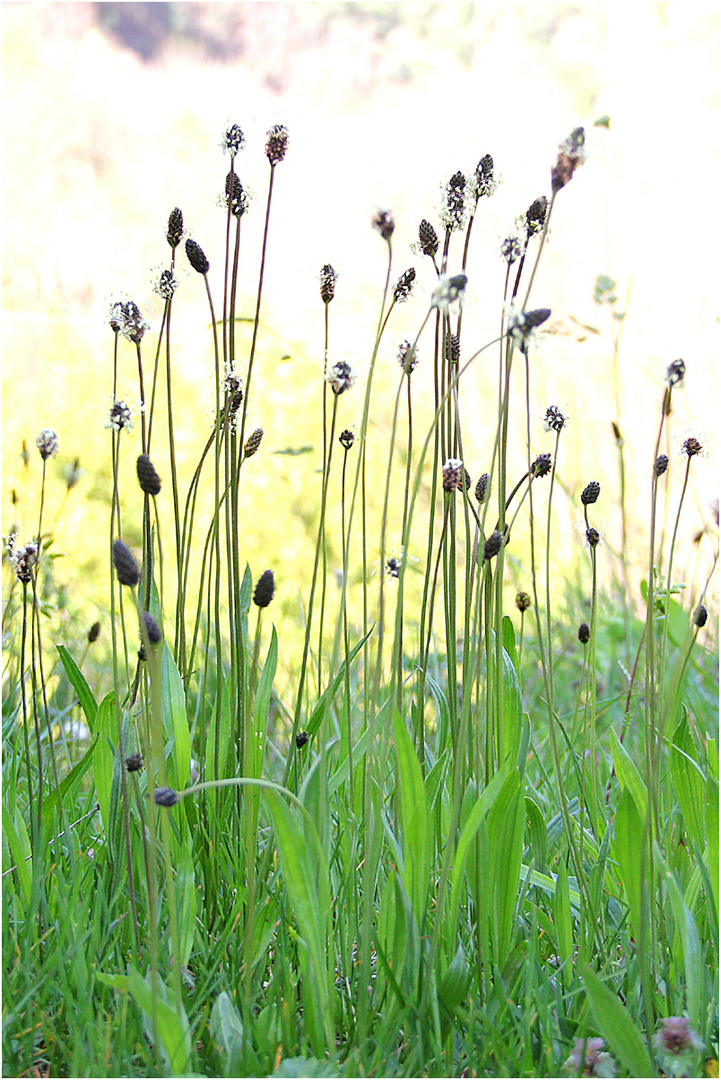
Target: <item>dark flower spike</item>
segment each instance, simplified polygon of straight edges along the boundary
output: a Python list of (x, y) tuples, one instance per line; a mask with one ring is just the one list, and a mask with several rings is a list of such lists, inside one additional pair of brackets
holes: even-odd
[(186, 254), (192, 268), (202, 275), (206, 275), (209, 270), (209, 262), (200, 246), (193, 239), (188, 239), (185, 244)]
[(578, 640), (584, 645), (588, 643), (590, 639), (590, 629), (587, 623), (581, 623), (578, 630)]
[(156, 805), (167, 807), (171, 807), (179, 803), (180, 797), (176, 791), (169, 787), (159, 787), (155, 789), (154, 796)]
[(340, 433), (339, 440), (346, 451), (350, 450), (356, 439), (355, 432), (350, 429), (346, 429)]
[(273, 570), (267, 569), (261, 575), (256, 584), (253, 595), (253, 602), (260, 608), (264, 608), (270, 605), (273, 598), (275, 590), (275, 584)]
[(389, 576), (393, 578), (399, 578), (402, 565), (402, 559), (397, 556), (389, 556), (386, 560), (386, 570)]
[(137, 460), (136, 468), (138, 481), (142, 491), (147, 494), (154, 496), (158, 495), (161, 489), (161, 480), (148, 455), (142, 453)]
[(221, 140), (221, 145), (223, 152), (227, 153), (233, 158), (243, 146), (245, 142), (245, 137), (241, 128), (236, 124), (231, 124), (223, 133)]
[(655, 473), (656, 477), (660, 477), (667, 471), (669, 463), (668, 455), (662, 454), (656, 459), (655, 466)]
[(309, 739), (308, 733), (305, 731), (299, 731), (296, 736), (295, 741), (297, 749), (301, 749), (308, 743)]
[(264, 429), (258, 428), (254, 430), (246, 441), (244, 449), (244, 456), (246, 459), (252, 457), (258, 450), (264, 434)]
[(140, 771), (143, 766), (143, 759), (142, 754), (136, 752), (126, 758), (126, 770), (129, 772), (133, 772)]
[(503, 537), (500, 531), (496, 530), (488, 537), (484, 545), (484, 560), (489, 560), (497, 555), (503, 545)]
[(708, 613), (706, 607), (703, 605), (698, 605), (694, 611), (693, 616), (693, 622), (696, 627), (701, 628), (706, 624), (708, 617)]
[(286, 154), (289, 140), (289, 136), (287, 128), (283, 125), (279, 124), (275, 124), (268, 130), (265, 148), (265, 152), (272, 168), (282, 162)]
[(100, 634), (101, 628), (101, 623), (97, 620), (91, 627), (87, 634), (89, 644), (94, 643), (98, 638)]
[(595, 503), (599, 497), (600, 491), (600, 484), (596, 481), (591, 481), (583, 490), (581, 496), (581, 503), (585, 506)]
[(490, 154), (486, 154), (480, 159), (475, 171), (475, 186), (477, 198), (484, 196), (489, 196), (493, 194), (497, 187), (497, 182), (494, 177), (494, 163), (493, 158)]
[(449, 493), (461, 488), (464, 471), (463, 463), (460, 459), (450, 458), (442, 467), (442, 484), (444, 491)]
[(412, 267), (403, 273), (395, 284), (393, 292), (394, 300), (399, 303), (405, 302), (411, 294), (413, 284), (416, 277), (416, 270)]
[(333, 300), (335, 293), (335, 286), (337, 278), (337, 273), (331, 264), (325, 264), (322, 268), (319, 275), (320, 283), (320, 291), (321, 299), (324, 304), (328, 304)]
[(585, 533), (587, 545), (591, 548), (595, 548), (600, 541), (601, 537), (600, 533), (594, 527), (589, 527)]
[(577, 168), (583, 164), (587, 155), (584, 148), (585, 140), (585, 133), (583, 127), (577, 127), (559, 147), (559, 152), (557, 160), (551, 171), (552, 192), (556, 193), (564, 187), (572, 178)]
[(166, 235), (169, 245), (174, 249), (178, 246), (182, 238), (184, 230), (183, 215), (181, 210), (176, 207), (171, 212), (169, 216)]
[(671, 387), (680, 385), (685, 375), (686, 367), (685, 362), (681, 359), (677, 359), (671, 363), (667, 369), (666, 380)]
[(431, 224), (424, 218), (419, 225), (419, 246), (422, 253), (431, 257), (435, 256), (439, 245), (439, 240), (435, 230)]
[(682, 452), (690, 458), (697, 455), (702, 454), (704, 449), (703, 444), (699, 439), (694, 436), (687, 437), (682, 444)]
[(376, 212), (371, 221), (372, 227), (379, 232), (384, 240), (390, 241), (395, 228), (395, 223), (393, 215), (391, 211), (379, 208)]
[(524, 591), (519, 591), (516, 596), (515, 603), (519, 611), (523, 613), (531, 607), (531, 599), (528, 593)]
[(442, 223), (448, 232), (460, 229), (463, 225), (466, 211), (466, 178), (462, 171), (457, 171), (443, 187), (443, 207), (440, 214)]
[(538, 456), (536, 460), (532, 464), (530, 470), (531, 476), (535, 478), (540, 478), (546, 476), (551, 471), (552, 465), (552, 461), (551, 454), (546, 453)]
[(232, 197), (231, 194), (231, 173), (227, 174), (225, 184), (225, 190), (226, 206), (229, 199), (231, 212), (234, 217), (239, 218), (247, 211), (249, 204), (249, 198), (236, 174), (232, 173)]
[(151, 645), (158, 645), (162, 639), (162, 635), (158, 624), (152, 615), (147, 612), (143, 612), (142, 617), (145, 633)]
[(480, 477), (476, 485), (475, 494), (476, 499), (480, 504), (484, 503), (488, 495), (489, 477), (489, 473), (483, 473)]
[(548, 206), (548, 201), (545, 196), (541, 196), (533, 201), (527, 210), (525, 216), (527, 234), (529, 238), (542, 231), (544, 227), (546, 219)]
[(133, 587), (138, 584), (140, 576), (138, 565), (128, 546), (120, 539), (115, 539), (113, 546), (113, 561), (118, 581), (121, 585)]
[(58, 436), (54, 430), (48, 428), (41, 431), (36, 438), (36, 445), (41, 457), (44, 461), (58, 453), (59, 445)]

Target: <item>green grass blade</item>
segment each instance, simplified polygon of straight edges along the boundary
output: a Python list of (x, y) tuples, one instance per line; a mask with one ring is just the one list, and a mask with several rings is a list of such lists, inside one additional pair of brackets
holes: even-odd
[(628, 1012), (616, 996), (586, 964), (580, 964), (580, 970), (595, 1020), (610, 1049), (621, 1061), (632, 1077), (650, 1078), (658, 1075), (641, 1035), (635, 1026)]
[(97, 702), (84, 676), (67, 650), (65, 646), (60, 644), (56, 646), (62, 663), (69, 680), (77, 695), (91, 733), (94, 733), (95, 721), (98, 707)]

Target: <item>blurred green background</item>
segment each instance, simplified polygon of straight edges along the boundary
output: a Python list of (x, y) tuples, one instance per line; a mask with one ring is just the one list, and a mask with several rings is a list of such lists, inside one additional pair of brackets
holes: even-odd
[[(686, 389), (674, 396), (673, 430), (704, 429), (711, 454), (696, 463), (677, 565), (683, 566), (717, 492), (718, 341), (717, 198), (718, 160), (718, 21), (716, 4), (581, 3), (5, 3), (3, 7), (3, 306), (3, 532), (19, 526), (22, 541), (34, 531), (41, 465), (33, 439), (43, 426), (59, 431), (61, 454), (50, 462), (47, 520), (56, 522), (57, 581), (67, 583), (68, 618), (78, 609), (89, 626), (105, 602), (110, 437), (103, 425), (112, 389), (112, 337), (106, 319), (108, 302), (121, 291), (132, 296), (154, 325), (143, 344), (147, 379), (162, 308), (150, 288), (151, 271), (168, 260), (164, 223), (176, 204), (211, 261), (211, 283), (220, 306), (224, 216), (216, 205), (228, 164), (217, 144), (227, 120), (239, 123), (248, 137), (236, 171), (258, 197), (242, 228), (241, 313), (252, 316), (268, 173), (263, 147), (265, 131), (275, 121), (288, 125), (291, 141), (287, 159), (278, 169), (250, 424), (265, 428), (265, 440), (243, 478), (244, 544), (255, 575), (273, 565), (280, 585), (274, 618), (297, 617), (300, 596), (307, 593), (317, 515), (323, 316), (316, 275), (326, 261), (340, 272), (331, 314), (331, 355), (347, 357), (364, 375), (370, 357), (385, 269), (385, 246), (369, 224), (376, 205), (395, 213), (394, 271), (418, 267), (418, 288), (392, 319), (379, 360), (368, 455), (378, 486), (386, 469), (389, 405), (399, 379), (394, 349), (421, 324), (433, 284), (432, 266), (411, 252), (421, 217), (437, 223), (441, 181), (491, 152), (503, 184), (482, 206), (471, 246), (463, 348), (466, 356), (496, 334), (504, 271), (498, 245), (534, 198), (547, 191), (558, 144), (578, 123), (586, 126), (589, 160), (559, 197), (532, 302), (553, 309), (550, 331), (533, 359), (534, 418), (552, 402), (568, 403), (572, 423), (563, 438), (559, 476), (572, 491), (597, 478), (605, 491), (599, 506), (610, 550), (621, 548), (616, 452), (610, 421), (617, 420), (626, 439), (632, 536), (642, 566), (648, 512), (647, 483), (666, 365), (678, 356), (688, 362)], [(181, 476), (186, 484), (210, 429), (213, 394), (211, 338), (203, 284), (195, 274), (182, 278), (174, 309), (175, 400)], [(488, 466), (495, 413), (496, 358), (477, 362), (465, 379), (461, 402), (467, 465), (474, 478)], [(620, 361), (620, 415), (614, 404), (610, 312), (592, 299), (599, 273), (615, 278), (624, 319)], [(427, 429), (432, 380), (430, 335), (423, 340), (416, 374), (417, 436)], [(578, 553), (577, 510), (559, 501), (558, 566)], [(139, 506), (131, 471), (140, 440), (137, 425), (125, 445), (126, 523)], [(134, 350), (126, 343), (121, 352), (120, 396), (137, 397)], [(517, 425), (511, 453), (521, 474), (525, 456), (521, 382), (514, 389)], [(338, 408), (341, 427), (360, 422), (363, 378)], [(85, 473), (65, 502), (64, 472), (77, 456)], [(162, 421), (153, 456), (170, 492)], [(553, 449), (539, 422), (531, 433), (536, 453)], [(28, 469), (19, 456), (24, 438), (32, 450)], [(678, 463), (670, 481), (677, 493), (684, 470)], [(293, 456), (279, 452), (309, 445), (315, 452)]]

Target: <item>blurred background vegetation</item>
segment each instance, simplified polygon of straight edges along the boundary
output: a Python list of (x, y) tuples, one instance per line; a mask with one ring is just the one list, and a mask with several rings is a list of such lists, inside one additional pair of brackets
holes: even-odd
[[(589, 161), (559, 199), (532, 300), (553, 310), (551, 329), (533, 362), (535, 413), (553, 402), (568, 403), (572, 422), (562, 442), (559, 476), (572, 493), (594, 478), (602, 483), (607, 548), (618, 552), (621, 538), (613, 419), (627, 440), (631, 545), (647, 531), (647, 483), (665, 368), (677, 356), (688, 362), (687, 390), (674, 396), (675, 430), (704, 428), (712, 453), (698, 465), (683, 527), (679, 575), (717, 492), (715, 458), (718, 405), (718, 272), (715, 265), (718, 158), (718, 18), (715, 4), (483, 3), (7, 3), (3, 4), (4, 171), (3, 364), (3, 532), (33, 533), (41, 465), (33, 446), (36, 431), (54, 426), (62, 446), (52, 465), (47, 520), (57, 516), (57, 603), (80, 632), (104, 614), (110, 484), (109, 433), (102, 427), (111, 393), (112, 337), (105, 318), (111, 297), (130, 294), (158, 330), (162, 307), (150, 288), (151, 271), (169, 257), (163, 229), (175, 205), (211, 261), (211, 282), (220, 301), (224, 216), (216, 203), (228, 165), (217, 143), (228, 118), (248, 134), (236, 169), (258, 198), (242, 227), (242, 313), (252, 317), (267, 179), (263, 134), (273, 121), (288, 125), (292, 144), (277, 176), (257, 364), (248, 423), (266, 429), (261, 452), (243, 477), (247, 555), (255, 576), (272, 565), (279, 583), (275, 622), (298, 617), (300, 596), (307, 591), (319, 495), (323, 312), (316, 275), (327, 261), (341, 274), (331, 312), (331, 350), (365, 371), (372, 346), (385, 268), (385, 246), (368, 223), (376, 205), (394, 209), (394, 271), (417, 265), (416, 295), (394, 315), (379, 363), (368, 454), (380, 477), (386, 465), (389, 391), (397, 386), (396, 344), (415, 332), (427, 308), (433, 271), (410, 251), (421, 217), (436, 223), (441, 181), (491, 152), (503, 183), (474, 226), (464, 333), (468, 355), (496, 334), (504, 269), (498, 245), (533, 199), (547, 190), (558, 143), (579, 123), (587, 128)], [(175, 396), (181, 474), (187, 482), (211, 427), (212, 345), (202, 281), (184, 277), (174, 308)], [(493, 432), (484, 422), (484, 402), (495, 399), (496, 362), (488, 360), (469, 370), (463, 393), (466, 463), (474, 478), (487, 467)], [(618, 412), (612, 362), (613, 314), (594, 302), (594, 283), (601, 272), (615, 279), (622, 324)], [(566, 570), (581, 545), (573, 526), (578, 510), (559, 511), (559, 562)], [(430, 338), (414, 378), (421, 426), (430, 419)], [(140, 445), (137, 426), (125, 448), (127, 520), (132, 536), (133, 462)], [(121, 353), (120, 396), (137, 397), (134, 351)], [(515, 452), (520, 476), (525, 458), (522, 386), (518, 382)], [(342, 400), (341, 426), (360, 420), (362, 389)], [(65, 476), (76, 457), (85, 473), (65, 501)], [(535, 453), (553, 449), (539, 422), (533, 435)], [(161, 423), (154, 458), (166, 480)], [(152, 361), (155, 334), (143, 343), (147, 371)], [(528, 587), (528, 567), (518, 567), (517, 588)], [(645, 555), (641, 545), (633, 585), (637, 589)], [(23, 438), (32, 450), (28, 468), (20, 457)]]

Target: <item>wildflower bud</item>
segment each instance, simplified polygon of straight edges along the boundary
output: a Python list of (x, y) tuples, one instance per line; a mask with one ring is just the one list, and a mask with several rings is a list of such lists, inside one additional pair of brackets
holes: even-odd
[(600, 484), (595, 481), (591, 481), (583, 490), (581, 496), (581, 501), (584, 506), (592, 504), (596, 502), (600, 493)]
[(287, 128), (283, 125), (279, 124), (275, 124), (268, 130), (265, 148), (266, 155), (272, 168), (283, 160), (286, 154), (289, 140), (289, 136)]
[(154, 796), (156, 805), (167, 807), (171, 807), (179, 803), (180, 797), (176, 791), (169, 787), (159, 787), (155, 789)]
[(94, 643), (98, 638), (100, 634), (101, 628), (101, 623), (97, 620), (91, 627), (88, 632), (87, 639), (89, 644)]
[(251, 457), (257, 452), (263, 437), (264, 431), (261, 427), (254, 430), (246, 441), (244, 449), (244, 456), (246, 459)]
[(703, 451), (703, 444), (698, 438), (691, 436), (684, 440), (682, 447), (682, 452), (686, 454), (689, 458), (701, 454)]
[(307, 743), (309, 739), (308, 733), (304, 731), (301, 731), (297, 733), (295, 740), (296, 746), (298, 749), (302, 749)]
[(416, 277), (416, 271), (412, 266), (400, 276), (394, 287), (393, 295), (396, 302), (402, 303), (406, 301), (411, 293), (413, 284)]
[(139, 771), (143, 768), (143, 758), (141, 753), (136, 752), (126, 758), (126, 769), (128, 773)]
[(585, 536), (588, 546), (593, 549), (597, 546), (601, 538), (600, 533), (595, 528), (591, 527), (586, 530)]
[(325, 380), (330, 386), (335, 395), (339, 395), (345, 392), (351, 388), (355, 381), (356, 377), (355, 373), (348, 362), (344, 361), (340, 361), (329, 368), (325, 376)]
[(325, 264), (320, 271), (320, 293), (323, 303), (327, 305), (333, 300), (335, 293), (335, 285), (337, 278), (337, 274), (333, 267), (329, 264)]
[(583, 164), (587, 155), (584, 148), (585, 140), (585, 134), (583, 126), (575, 129), (559, 147), (559, 153), (556, 163), (551, 171), (552, 190), (555, 194), (560, 190), (571, 180), (576, 169)]
[(420, 224), (419, 229), (419, 246), (422, 253), (432, 257), (436, 254), (439, 244), (438, 237), (434, 228), (427, 220), (423, 219)]
[(59, 441), (56, 432), (52, 429), (43, 429), (36, 438), (36, 445), (41, 457), (44, 461), (58, 453), (59, 445)]
[(171, 212), (169, 216), (166, 237), (171, 248), (175, 249), (179, 244), (182, 238), (184, 229), (182, 211), (176, 207)]
[(695, 610), (693, 616), (693, 622), (696, 627), (701, 628), (706, 624), (708, 617), (708, 613), (706, 607), (703, 605), (698, 605)]
[(662, 454), (656, 459), (655, 466), (655, 473), (656, 477), (660, 477), (667, 471), (669, 463), (668, 455)]
[(253, 595), (253, 602), (260, 608), (264, 608), (270, 605), (273, 598), (275, 590), (275, 585), (273, 571), (269, 569), (265, 570), (257, 581)]
[(524, 591), (519, 591), (516, 596), (515, 603), (518, 610), (522, 613), (529, 609), (531, 605), (531, 599), (528, 593)]
[(118, 581), (122, 585), (133, 587), (137, 585), (140, 577), (140, 573), (137, 562), (126, 544), (120, 539), (115, 539), (113, 546), (113, 561)]
[(448, 492), (452, 492), (460, 487), (463, 473), (463, 462), (459, 459), (451, 458), (442, 466), (442, 483), (444, 491)]
[(354, 444), (356, 437), (355, 432), (350, 429), (346, 429), (339, 435), (339, 441), (346, 451), (350, 450)]
[(501, 252), (502, 256), (509, 266), (518, 260), (523, 253), (523, 247), (520, 240), (517, 236), (512, 236), (505, 239), (501, 245)]
[(546, 453), (539, 456), (537, 458), (532, 464), (530, 470), (531, 476), (535, 478), (545, 477), (551, 471), (552, 465), (552, 459), (550, 454)]
[(488, 495), (489, 477), (489, 473), (483, 473), (480, 477), (476, 485), (475, 492), (475, 497), (479, 504), (484, 503)]
[(666, 380), (670, 386), (675, 386), (680, 384), (684, 378), (686, 369), (685, 362), (681, 359), (677, 359), (670, 364), (667, 370), (666, 376)]
[(395, 222), (392, 212), (384, 209), (378, 209), (373, 217), (371, 221), (372, 227), (378, 231), (384, 240), (390, 241), (395, 228)]
[(494, 529), (494, 532), (489, 536), (484, 545), (484, 560), (489, 560), (497, 555), (503, 545), (503, 537), (500, 531)]
[(548, 201), (545, 196), (541, 196), (533, 201), (526, 211), (525, 217), (527, 234), (529, 238), (535, 235), (543, 230), (547, 215)]
[(584, 645), (588, 643), (590, 639), (590, 629), (587, 623), (581, 623), (578, 630), (578, 640)]
[(485, 195), (490, 196), (496, 190), (497, 184), (494, 178), (494, 163), (493, 158), (490, 154), (486, 154), (480, 160), (476, 167), (475, 174), (476, 190), (479, 198)]
[(417, 365), (417, 351), (411, 342), (406, 340), (401, 343), (398, 348), (398, 362), (406, 375), (410, 375)]
[(617, 423), (612, 421), (612, 428), (614, 435), (617, 444), (620, 448), (624, 446), (624, 441)]
[(400, 577), (400, 572), (402, 564), (401, 558), (397, 556), (389, 556), (386, 560), (386, 571), (390, 577), (397, 579)]
[(193, 239), (187, 239), (185, 244), (186, 254), (192, 268), (202, 275), (206, 275), (209, 270), (209, 262), (200, 246)]
[(143, 612), (142, 617), (145, 633), (151, 645), (156, 645), (160, 643), (162, 635), (158, 624), (151, 614), (147, 612)]
[(156, 496), (161, 491), (161, 480), (152, 463), (148, 455), (142, 454), (137, 459), (136, 469), (138, 481), (142, 491), (146, 494)]
[(675, 1060), (694, 1051), (699, 1051), (703, 1049), (704, 1045), (703, 1039), (691, 1028), (687, 1017), (668, 1017), (661, 1020), (661, 1027), (653, 1037), (652, 1041), (655, 1047), (672, 1060), (664, 1063), (664, 1071), (671, 1075), (682, 1075), (686, 1070), (678, 1067), (681, 1063)]

